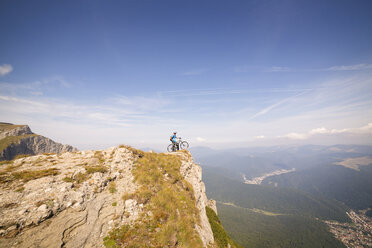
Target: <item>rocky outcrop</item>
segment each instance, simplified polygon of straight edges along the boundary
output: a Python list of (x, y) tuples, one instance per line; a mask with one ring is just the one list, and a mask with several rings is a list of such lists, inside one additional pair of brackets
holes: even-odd
[(77, 149), (69, 145), (65, 145), (55, 142), (48, 138), (38, 135), (34, 134), (31, 130), (27, 125), (20, 126), (14, 125), (7, 125), (7, 129), (1, 132), (0, 133), (0, 142), (4, 143), (4, 147), (0, 152), (0, 160), (11, 160), (18, 155), (23, 154), (29, 154), (31, 155), (47, 153), (56, 153), (77, 151)]
[[(131, 193), (136, 189), (131, 172), (133, 164), (133, 154), (125, 148), (112, 148), (98, 153), (93, 151), (73, 153), (65, 153), (61, 155), (39, 155), (15, 160), (11, 166), (15, 168), (7, 176), (11, 179), (11, 175), (20, 175), (21, 180), (15, 180), (6, 182), (2, 181), (0, 193), (0, 238), (0, 247), (103, 247), (103, 238), (113, 226), (128, 223), (138, 217), (140, 206), (126, 206), (121, 198), (123, 193)], [(30, 177), (38, 177), (37, 174), (52, 169), (57, 173), (33, 179), (21, 175), (28, 173)], [(30, 171), (34, 171), (33, 175)]]
[[(136, 184), (132, 173), (137, 155), (133, 150), (127, 147), (121, 146), (102, 151), (69, 152), (49, 155), (45, 154), (18, 159), (0, 166), (0, 247), (98, 247), (104, 247), (103, 239), (111, 230), (124, 225), (131, 225), (137, 221), (141, 221), (139, 217), (145, 208), (143, 204), (131, 199), (124, 198), (125, 195), (132, 194), (139, 189), (139, 185)], [(204, 184), (201, 179), (202, 173), (201, 168), (193, 162), (191, 155), (187, 152), (173, 153), (181, 158), (182, 165), (180, 171), (184, 178), (193, 188), (195, 204), (199, 210), (200, 220), (195, 227), (205, 247), (215, 247), (213, 234), (204, 208), (208, 205)], [(174, 245), (178, 242), (175, 238)]]
[[(18, 125), (7, 124), (10, 130), (5, 130), (7, 131), (0, 132), (0, 139), (2, 139), (9, 136), (18, 136), (30, 134), (34, 134), (33, 133), (29, 127), (30, 126), (25, 125), (17, 126)], [(10, 129), (10, 128), (14, 126), (14, 128)]]
[(218, 215), (216, 203), (217, 202), (213, 199), (209, 199), (207, 203), (208, 208), (209, 207)]

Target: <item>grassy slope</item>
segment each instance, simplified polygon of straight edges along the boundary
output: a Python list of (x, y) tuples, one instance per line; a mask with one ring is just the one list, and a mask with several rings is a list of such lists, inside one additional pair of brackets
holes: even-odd
[(206, 211), (211, 228), (213, 232), (215, 242), (218, 246), (220, 248), (227, 248), (229, 243), (232, 248), (242, 248), (242, 246), (238, 245), (236, 242), (231, 239), (223, 227), (221, 222), (219, 218), (215, 212), (210, 208), (206, 206)]
[[(195, 224), (200, 221), (199, 212), (195, 204), (195, 200), (192, 186), (184, 180), (180, 172), (181, 161), (178, 157), (171, 155), (151, 153), (146, 153), (132, 149), (139, 157), (136, 161), (132, 172), (135, 178), (135, 182), (140, 185), (139, 189), (133, 194), (123, 196), (123, 200), (134, 199), (139, 203), (144, 204), (144, 210), (142, 214), (134, 224), (130, 225), (125, 225), (114, 230), (103, 240), (106, 247), (172, 247), (177, 243), (178, 247), (203, 247), (202, 242), (197, 232), (194, 228)], [(152, 212), (149, 216), (148, 212)]]
[(26, 126), (24, 125), (17, 125), (0, 123), (0, 132), (3, 132), (11, 130), (16, 128), (19, 127)]
[[(136, 182), (140, 187), (132, 194), (123, 194), (123, 201), (133, 199), (140, 203), (144, 204), (144, 210), (136, 222), (131, 225), (124, 225), (113, 230), (104, 239), (105, 246), (110, 248), (123, 247), (183, 247), (187, 248), (194, 247), (203, 247), (202, 241), (194, 227), (200, 221), (199, 210), (197, 209), (192, 186), (183, 177), (180, 172), (181, 162), (179, 157), (161, 153), (147, 153), (128, 147), (138, 157), (135, 163), (132, 172)], [(241, 248), (225, 232), (218, 217), (208, 206), (206, 209), (209, 220), (211, 224), (216, 242), (210, 247), (223, 248), (228, 247), (227, 242), (234, 248)]]

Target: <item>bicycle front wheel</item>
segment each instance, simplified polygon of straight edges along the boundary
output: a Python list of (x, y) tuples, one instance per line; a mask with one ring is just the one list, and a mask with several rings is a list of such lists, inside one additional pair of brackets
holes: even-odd
[(188, 142), (184, 141), (183, 140), (180, 144), (180, 149), (185, 149), (189, 148), (189, 146)]
[(174, 148), (173, 149), (173, 144), (170, 144), (167, 148), (168, 153), (169, 152), (173, 152)]

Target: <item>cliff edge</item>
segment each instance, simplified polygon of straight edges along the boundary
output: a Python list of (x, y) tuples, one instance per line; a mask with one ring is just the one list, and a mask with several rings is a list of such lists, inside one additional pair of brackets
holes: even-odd
[(186, 151), (169, 154), (138, 151), (130, 147), (122, 145), (105, 150), (97, 151), (67, 152), (60, 154), (44, 154), (21, 158), (10, 161), (3, 161), (0, 167), (0, 247), (222, 247), (235, 247), (233, 242), (226, 242), (223, 246), (216, 242), (207, 212), (211, 207), (215, 209), (215, 204), (207, 199), (201, 173), (201, 168), (193, 162), (191, 155)]

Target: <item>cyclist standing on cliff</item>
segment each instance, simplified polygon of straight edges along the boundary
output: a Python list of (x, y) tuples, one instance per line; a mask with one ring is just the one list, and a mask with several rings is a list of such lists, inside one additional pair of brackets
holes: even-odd
[(176, 138), (178, 137), (176, 135), (177, 133), (178, 132), (174, 132), (172, 136), (170, 138), (171, 143), (172, 141), (174, 148), (175, 146), (178, 151), (179, 149)]

